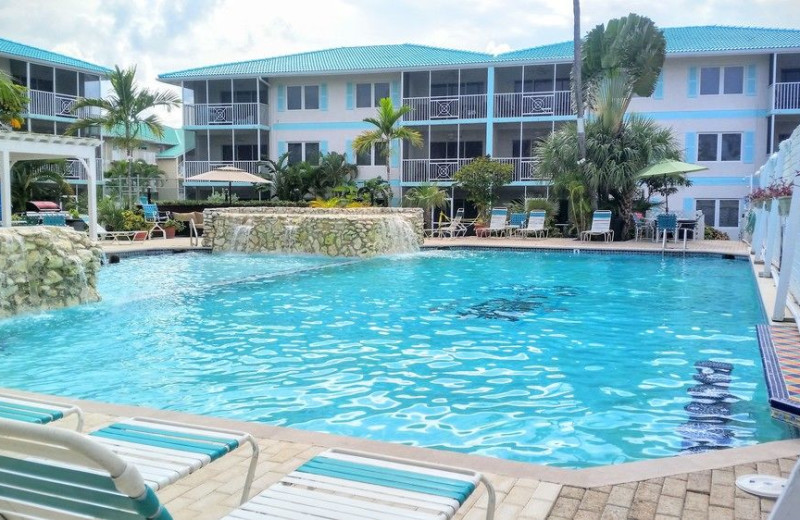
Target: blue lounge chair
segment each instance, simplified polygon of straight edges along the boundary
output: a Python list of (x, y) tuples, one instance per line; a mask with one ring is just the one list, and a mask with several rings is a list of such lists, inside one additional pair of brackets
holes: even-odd
[(593, 213), (592, 222), (592, 226), (590, 230), (583, 231), (579, 234), (582, 241), (589, 240), (594, 236), (603, 236), (606, 242), (613, 240), (613, 232), (610, 227), (612, 212), (608, 210), (598, 210)]
[(524, 237), (531, 235), (538, 237), (545, 237), (548, 235), (548, 231), (545, 227), (546, 219), (546, 210), (532, 210), (529, 214), (527, 224), (527, 226), (518, 230), (518, 234)]
[(152, 238), (152, 234), (155, 232), (159, 232), (162, 234), (162, 238), (166, 238), (166, 232), (161, 225), (169, 219), (168, 213), (164, 212), (160, 212), (156, 204), (151, 204), (143, 203), (142, 208), (145, 221), (151, 226), (148, 232), (148, 238)]
[(79, 407), (71, 405), (65, 405), (49, 401), (6, 394), (0, 394), (0, 418), (38, 424), (46, 424), (74, 414), (77, 418), (76, 430), (81, 431), (84, 420), (83, 413)]
[(510, 216), (509, 221), (507, 225), (507, 234), (514, 234), (525, 226), (527, 219), (527, 213), (525, 212), (518, 213), (512, 212)]
[(66, 226), (66, 215), (58, 213), (41, 213), (42, 224), (46, 226)]
[(672, 233), (674, 242), (677, 243), (678, 237), (678, 224), (677, 215), (673, 214), (661, 214), (656, 217), (656, 241), (661, 239), (664, 246), (666, 243), (668, 233)]
[(163, 508), (154, 492), (146, 486), (136, 467), (85, 436), (75, 432), (4, 419), (0, 419), (0, 450), (4, 453), (0, 458), (0, 517), (18, 518), (98, 518), (171, 520), (169, 513)]
[(486, 520), (493, 520), (495, 507), (495, 494), (492, 485), (479, 473), (469, 470), (360, 452), (332, 449), (312, 459), (229, 515), (223, 520), (252, 520), (280, 518), (292, 519), (307, 518), (331, 519), (370, 518), (413, 519), (448, 519), (453, 517), (460, 507), (482, 482), (488, 493)]

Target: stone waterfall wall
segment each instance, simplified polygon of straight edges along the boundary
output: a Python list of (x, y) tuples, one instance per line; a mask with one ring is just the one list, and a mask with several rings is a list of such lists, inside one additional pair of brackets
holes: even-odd
[(203, 245), (219, 251), (305, 253), (335, 256), (362, 257), (414, 251), (418, 250), (423, 240), (423, 225), (422, 210), (417, 208), (312, 208), (243, 207), (231, 208), (207, 209), (204, 213), (204, 228)]
[(101, 263), (101, 248), (92, 242), (86, 234), (77, 232), (69, 228), (34, 226), (15, 228), (0, 228), (0, 317), (6, 317), (25, 312), (71, 306), (100, 300), (95, 284)]

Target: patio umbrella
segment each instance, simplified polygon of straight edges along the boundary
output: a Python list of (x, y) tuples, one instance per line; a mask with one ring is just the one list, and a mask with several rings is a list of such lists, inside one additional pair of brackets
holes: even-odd
[(185, 181), (227, 182), (229, 184), (228, 197), (230, 196), (233, 182), (240, 182), (256, 184), (273, 184), (268, 180), (238, 168), (231, 166), (222, 166), (201, 174), (186, 178)]
[[(638, 172), (637, 177), (643, 180), (657, 178), (663, 178), (664, 182), (668, 180), (683, 181), (687, 181), (686, 174), (708, 169), (707, 167), (675, 160), (663, 160), (649, 166)], [(665, 194), (666, 211), (669, 212), (668, 203), (668, 194)]]

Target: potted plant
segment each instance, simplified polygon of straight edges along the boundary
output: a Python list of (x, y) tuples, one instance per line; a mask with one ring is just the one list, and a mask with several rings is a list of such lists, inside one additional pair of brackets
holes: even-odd
[(772, 198), (777, 199), (779, 206), (779, 213), (782, 217), (789, 213), (793, 188), (792, 183), (782, 179), (778, 181), (773, 182), (767, 189)]
[(122, 231), (131, 231), (135, 232), (133, 239), (135, 241), (143, 241), (147, 238), (148, 232), (148, 226), (142, 214), (129, 210), (122, 210)]
[(745, 197), (746, 202), (748, 202), (752, 207), (759, 208), (763, 207), (767, 201), (770, 201), (772, 197), (769, 193), (767, 188), (755, 188), (749, 195)]
[(180, 221), (172, 219), (169, 219), (161, 225), (165, 231), (165, 237), (168, 239), (174, 238), (177, 232), (182, 232), (185, 228), (184, 223)]
[(475, 223), (476, 234), (482, 233), (489, 220), (489, 210), (500, 200), (500, 188), (512, 181), (513, 166), (493, 160), (488, 156), (476, 158), (471, 162), (458, 170), (453, 177), (457, 186), (463, 188), (466, 193), (466, 200), (474, 205), (478, 213)]

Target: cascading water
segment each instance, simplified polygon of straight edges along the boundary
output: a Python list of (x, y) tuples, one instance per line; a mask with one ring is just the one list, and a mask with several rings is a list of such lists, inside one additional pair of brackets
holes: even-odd
[(232, 251), (238, 252), (242, 252), (246, 251), (247, 246), (253, 227), (251, 224), (242, 224), (234, 226), (233, 230)]
[(412, 226), (407, 220), (397, 216), (388, 215), (385, 220), (387, 244), (385, 248), (385, 252), (391, 254), (412, 253), (420, 250), (418, 238)]
[(286, 224), (284, 228), (283, 245), (283, 250), (287, 252), (291, 252), (296, 249), (296, 245), (298, 226), (296, 225)]

